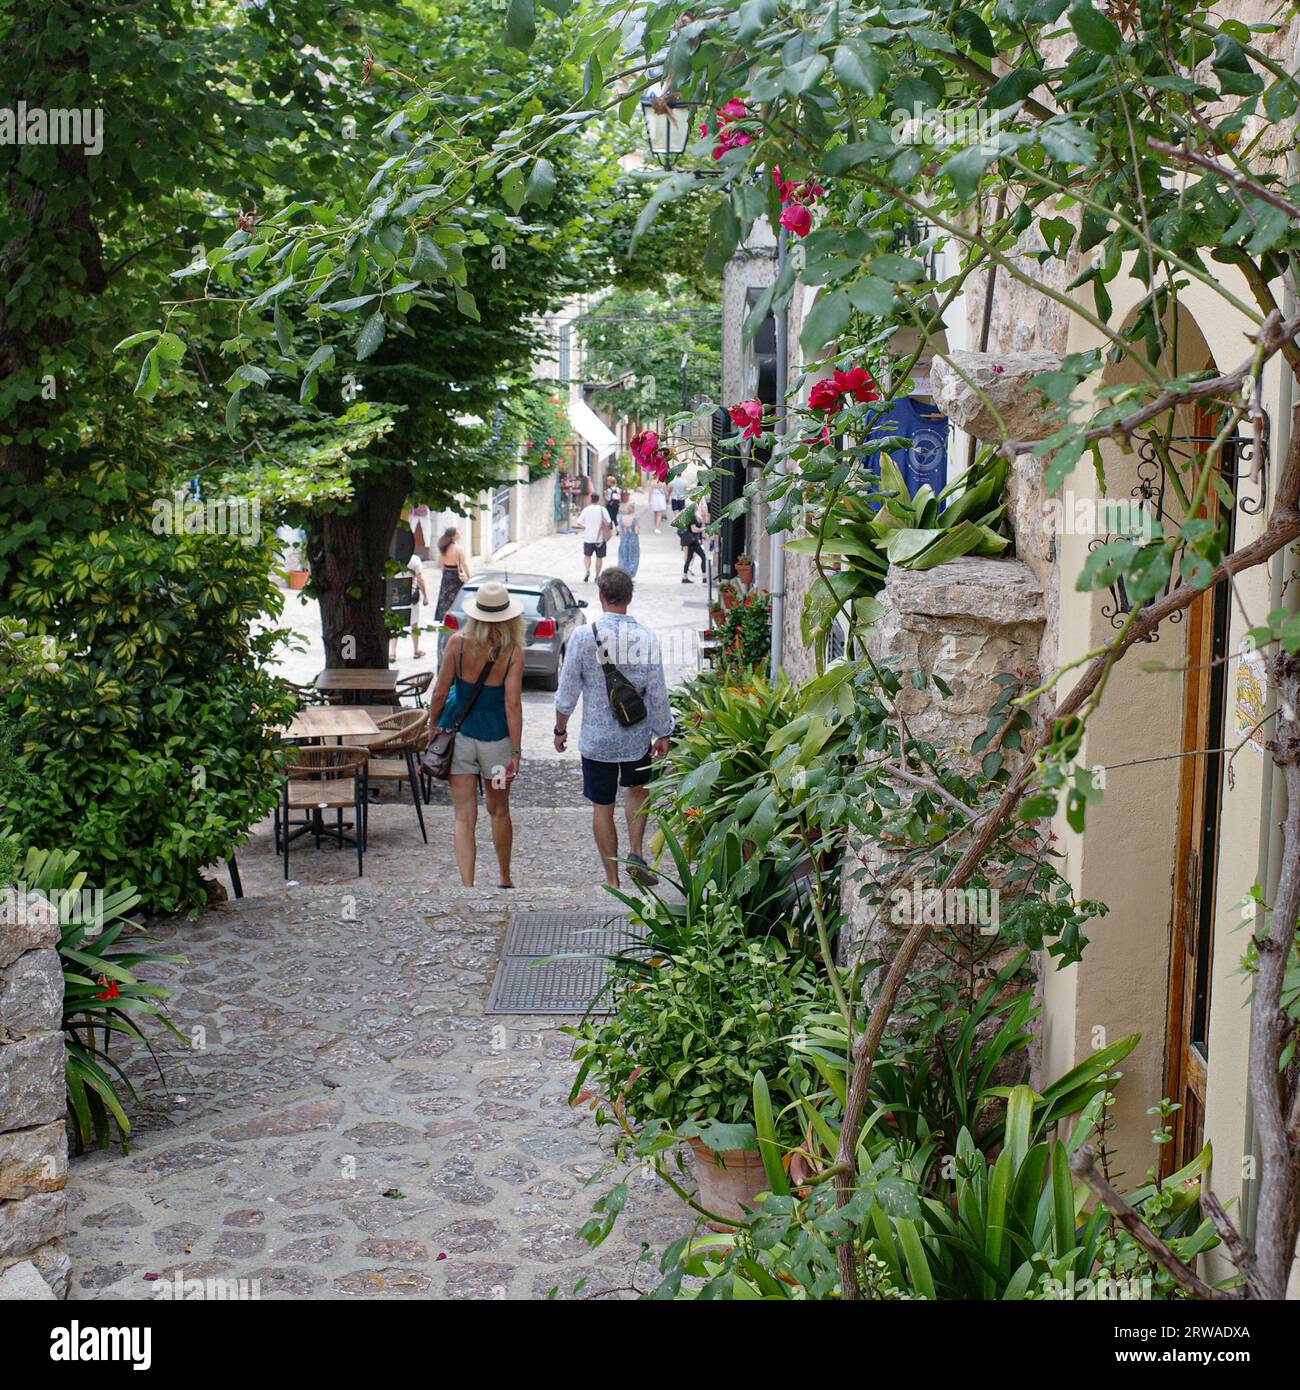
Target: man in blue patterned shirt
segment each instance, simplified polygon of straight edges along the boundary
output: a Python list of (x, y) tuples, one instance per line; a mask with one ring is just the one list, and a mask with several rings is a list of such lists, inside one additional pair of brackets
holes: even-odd
[[(632, 578), (624, 569), (610, 567), (596, 581), (603, 615), (594, 624), (577, 629), (569, 641), (556, 699), (555, 748), (565, 752), (569, 719), (582, 697), (583, 709), (579, 746), (582, 761), (584, 797), (593, 804), (593, 833), (609, 885), (618, 887), (618, 837), (614, 814), (618, 786), (625, 788), (625, 811), (630, 849), (630, 874), (635, 882), (647, 885), (657, 881), (642, 855), (651, 758), (662, 758), (667, 752), (673, 725), (659, 642), (653, 631), (627, 614), (634, 590)], [(647, 718), (626, 728), (613, 715), (600, 658), (602, 653), (642, 693)]]

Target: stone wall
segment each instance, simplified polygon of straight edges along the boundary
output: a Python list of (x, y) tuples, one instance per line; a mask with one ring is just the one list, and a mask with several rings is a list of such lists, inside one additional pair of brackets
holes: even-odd
[(67, 1165), (65, 1121), (64, 1040), (62, 1030), (63, 979), (58, 951), (59, 930), (56, 909), (37, 894), (25, 895), (9, 886), (0, 900), (0, 1299), (66, 1296), (70, 1264), (59, 1243), (65, 1226)]
[[(1036, 668), (1045, 617), (1043, 589), (1028, 567), (1018, 561), (964, 558), (921, 573), (891, 568), (880, 598), (885, 610), (876, 625), (869, 646), (876, 660), (897, 659), (904, 671), (915, 668), (939, 677), (951, 687), (951, 698), (941, 700), (932, 686), (918, 691), (905, 681), (897, 703), (914, 737), (964, 751), (987, 726), (988, 712), (1003, 689), (995, 679), (1002, 673)], [(885, 920), (862, 884), (886, 873), (889, 864), (877, 845), (853, 843), (846, 858), (843, 903), (847, 918), (842, 937), (845, 959), (854, 959), (860, 949), (869, 957), (887, 959), (908, 925)], [(937, 952), (921, 953), (917, 970), (939, 963)]]
[(555, 532), (555, 492), (558, 485), (556, 477), (552, 475), (537, 478), (531, 481), (525, 479), (516, 486), (512, 500), (512, 537), (521, 547)]

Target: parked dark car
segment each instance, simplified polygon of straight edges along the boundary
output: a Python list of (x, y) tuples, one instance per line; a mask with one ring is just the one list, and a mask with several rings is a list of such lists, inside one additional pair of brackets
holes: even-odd
[(438, 638), (438, 657), (440, 662), (449, 636), (464, 622), (464, 602), (483, 583), (493, 581), (505, 584), (512, 595), (522, 601), (526, 626), (524, 675), (538, 677), (542, 689), (557, 690), (568, 639), (577, 627), (586, 623), (586, 601), (577, 599), (564, 581), (542, 575), (493, 570), (476, 574), (462, 587), (444, 618), (444, 627)]

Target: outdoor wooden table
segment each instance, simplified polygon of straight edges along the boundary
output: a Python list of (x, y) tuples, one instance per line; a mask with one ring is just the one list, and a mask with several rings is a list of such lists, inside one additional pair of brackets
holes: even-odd
[(396, 690), (398, 672), (391, 668), (327, 668), (318, 674), (315, 684), (317, 689), (326, 693), (338, 692), (345, 702), (355, 704), (366, 703), (361, 697), (368, 694), (391, 695), (395, 704), (397, 699)]
[[(364, 709), (357, 706), (307, 706), (300, 710), (283, 730), (281, 736), (286, 741), (302, 739), (336, 739), (341, 743), (350, 737), (373, 736), (380, 732), (374, 718)], [(304, 821), (291, 827), (286, 824), (284, 831), (291, 843), (305, 834), (314, 834), (318, 848), (321, 837), (336, 839), (340, 845), (353, 843), (345, 834), (353, 828), (350, 821), (334, 827), (325, 825), (319, 808), (313, 808)]]
[(353, 705), (308, 706), (299, 711), (281, 733), (285, 740), (316, 738), (336, 738), (341, 740), (352, 737), (378, 734), (379, 730), (374, 718), (364, 707)]

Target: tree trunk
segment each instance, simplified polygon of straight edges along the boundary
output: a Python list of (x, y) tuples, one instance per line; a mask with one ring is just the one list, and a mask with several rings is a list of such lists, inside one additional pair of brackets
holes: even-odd
[(1300, 726), (1297, 722), (1297, 704), (1300, 700), (1300, 658), (1281, 652), (1272, 664), (1281, 706), (1276, 739), (1268, 746), (1274, 762), (1283, 768), (1288, 804), (1283, 825), (1283, 862), (1267, 931), (1257, 935), (1258, 963), (1252, 1006), (1248, 1077), (1260, 1159), (1259, 1186), (1254, 1237), (1255, 1267), (1252, 1281), (1257, 1298), (1283, 1300), (1294, 1261), (1300, 1182), (1296, 1167), (1300, 1158), (1300, 1110), (1280, 1062), (1291, 1025), (1282, 1003), (1300, 912)]
[(410, 487), (410, 471), (401, 467), (385, 474), (358, 479), (352, 508), (348, 513), (315, 515), (308, 523), (307, 555), (313, 590), (320, 601), (325, 664), (330, 667), (388, 668), (389, 635), (383, 620), (382, 600), (384, 571), (388, 561), (392, 538)]

